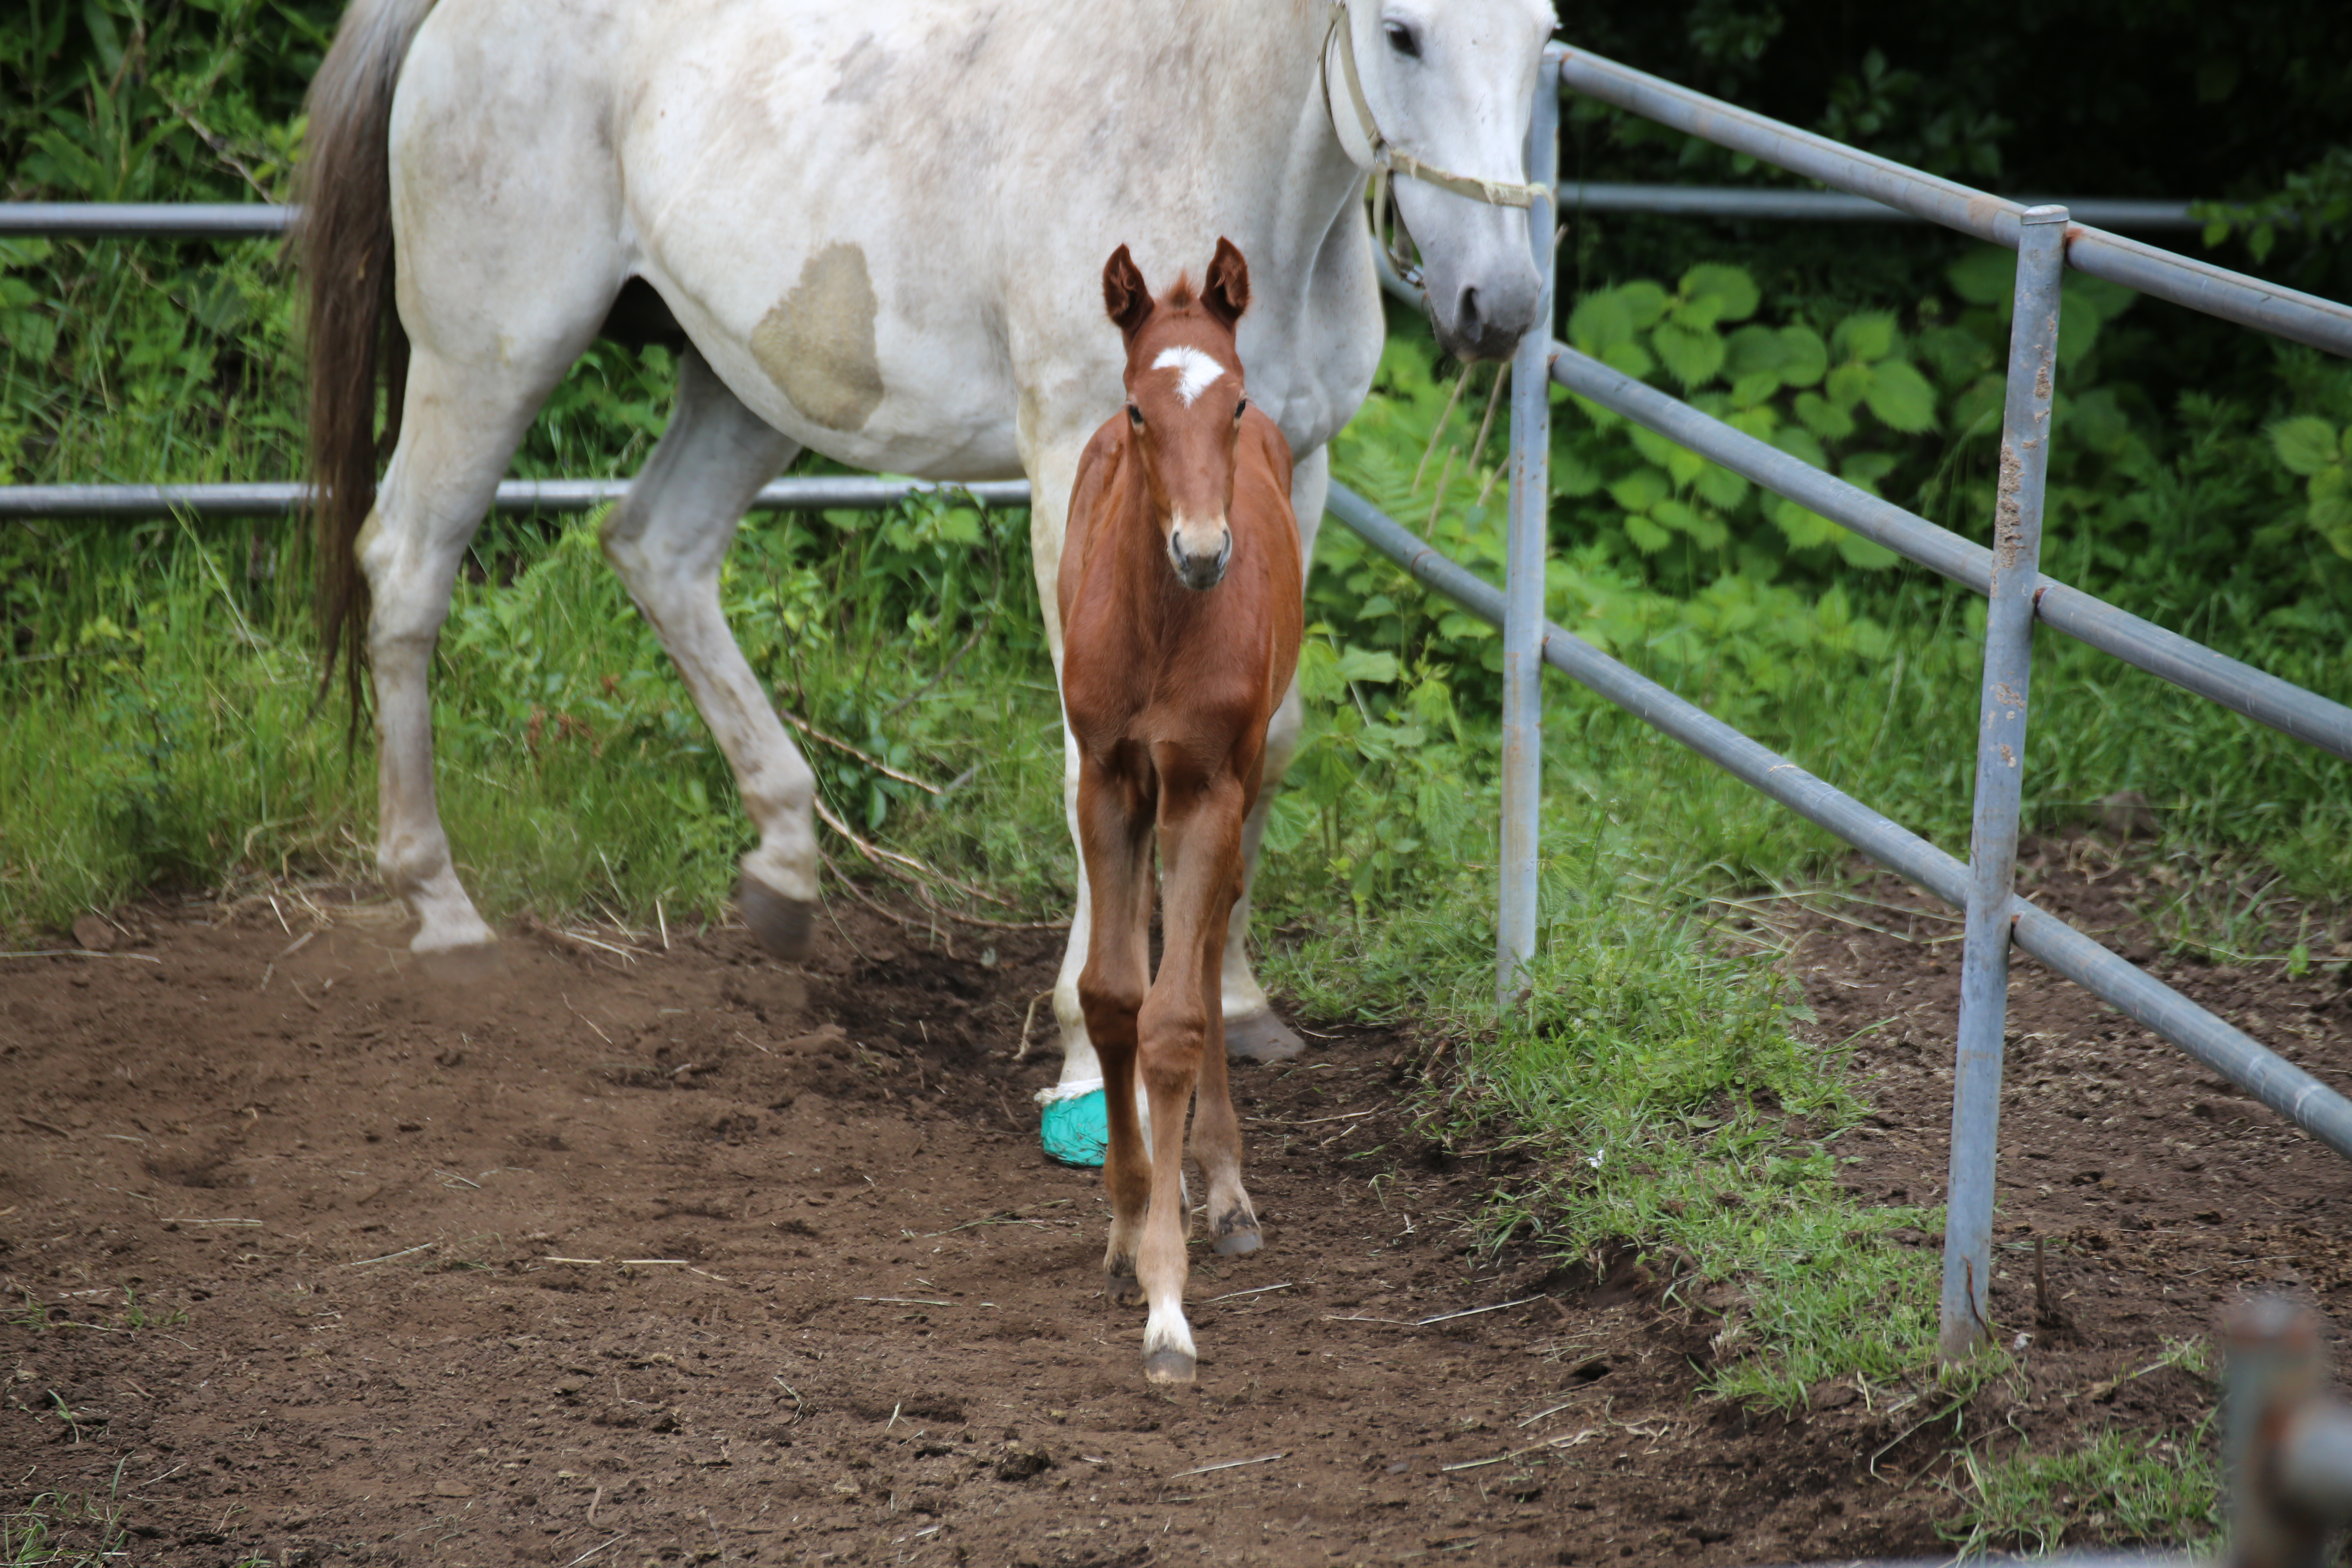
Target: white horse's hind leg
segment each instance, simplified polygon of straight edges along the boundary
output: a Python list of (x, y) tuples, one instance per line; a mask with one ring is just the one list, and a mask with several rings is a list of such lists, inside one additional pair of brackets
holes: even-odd
[[(1275, 1062), (1297, 1056), (1304, 1047), (1300, 1037), (1276, 1015), (1250, 964), (1245, 946), (1254, 889), (1265, 823), (1282, 778), (1297, 748), (1304, 713), (1296, 678), (1269, 722), (1261, 790), (1244, 828), (1244, 890), (1230, 917), (1221, 967), (1220, 987), (1227, 1055), (1261, 1062)], [(1297, 459), (1293, 475), (1292, 501), (1300, 530), (1303, 560), (1310, 563), (1328, 488), (1328, 449), (1321, 447)]]
[(457, 364), (420, 343), (410, 366), (401, 440), (358, 542), (358, 556), (372, 595), (369, 637), (379, 744), (379, 868), (389, 889), (405, 900), (421, 922), (411, 947), (438, 979), (478, 979), (495, 965), (496, 940), (457, 879), (436, 806), (427, 678), (438, 632), (447, 615), (457, 564), (488, 508), (515, 445), (569, 355), (551, 354), (545, 363), (524, 367), (509, 359), (494, 369)]
[(724, 619), (718, 592), (719, 566), (749, 503), (793, 456), (793, 442), (751, 413), (690, 346), (683, 353), (678, 397), (669, 425), (625, 500), (613, 511), (603, 531), (603, 546), (640, 611), (653, 626), (734, 771), (743, 805), (761, 830), (761, 844), (743, 858), (738, 907), (762, 945), (781, 958), (800, 959), (810, 950), (818, 893), (816, 847), (811, 813), (815, 777), (785, 731)]

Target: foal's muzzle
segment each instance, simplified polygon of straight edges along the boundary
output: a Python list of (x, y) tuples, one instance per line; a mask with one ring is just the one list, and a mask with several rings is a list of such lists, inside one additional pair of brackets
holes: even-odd
[(1231, 531), (1223, 518), (1202, 521), (1180, 517), (1169, 532), (1167, 543), (1169, 558), (1179, 581), (1191, 590), (1204, 591), (1219, 585), (1231, 558), (1233, 544)]

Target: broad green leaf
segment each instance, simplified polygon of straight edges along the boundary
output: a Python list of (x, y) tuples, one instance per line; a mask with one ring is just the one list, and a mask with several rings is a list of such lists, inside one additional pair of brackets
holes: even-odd
[(1726, 340), (1725, 374), (1736, 380), (1755, 374), (1771, 374), (1777, 382), (1779, 371), (1789, 357), (1780, 333), (1767, 326), (1753, 324), (1735, 330)]
[[(2337, 453), (2337, 433), (2326, 421), (2307, 415), (2274, 423), (2267, 429), (2273, 447), (2280, 461), (2292, 472), (2305, 477), (2316, 474), (2324, 467), (2336, 460)], [(2345, 432), (2347, 442), (2352, 442), (2352, 427)]]
[(1643, 467), (1608, 486), (1609, 494), (1620, 506), (1632, 512), (1648, 512), (1670, 495), (1672, 487), (1666, 476), (1654, 468)]
[(1644, 329), (1655, 325), (1664, 315), (1669, 300), (1666, 291), (1655, 282), (1643, 279), (1622, 284), (1616, 291), (1629, 311), (1634, 329)]
[(2015, 257), (2011, 251), (1988, 245), (1979, 245), (1947, 268), (1947, 277), (1958, 297), (1976, 305), (2007, 307), (2011, 301), (2014, 290)]
[(1935, 394), (1930, 384), (1913, 365), (1899, 360), (1887, 360), (1874, 366), (1873, 382), (1864, 395), (1872, 413), (1891, 428), (1903, 433), (1920, 433), (1935, 427)]
[(1795, 549), (1813, 548), (1831, 543), (1844, 531), (1821, 515), (1786, 499), (1776, 499), (1769, 509), (1771, 520)]
[(1342, 680), (1383, 683), (1395, 681), (1400, 672), (1399, 661), (1391, 652), (1367, 650), (1350, 645), (1343, 650), (1337, 662), (1337, 674)]
[(1551, 461), (1551, 479), (1554, 491), (1572, 499), (1581, 499), (1591, 495), (1600, 489), (1603, 479), (1602, 471), (1578, 452), (1564, 450), (1556, 446)]
[(1897, 466), (1897, 459), (1894, 455), (1883, 452), (1860, 452), (1846, 457), (1840, 466), (1840, 478), (1874, 496), (1879, 496), (1878, 481)]
[(1843, 529), (1839, 529), (1833, 545), (1841, 558), (1856, 568), (1874, 571), (1884, 570), (1898, 563), (1901, 558), (1897, 554), (1874, 542)]
[(1776, 371), (1765, 370), (1740, 376), (1733, 384), (1730, 394), (1731, 403), (1738, 408), (1752, 408), (1765, 403), (1780, 390), (1781, 384), (1780, 375)]
[(1347, 682), (1339, 670), (1339, 655), (1329, 643), (1319, 638), (1307, 638), (1300, 646), (1297, 677), (1303, 696), (1312, 701), (1330, 701), (1343, 696)]
[(1719, 466), (1710, 463), (1705, 465), (1695, 482), (1696, 493), (1710, 505), (1726, 511), (1735, 509), (1745, 500), (1750, 487), (1748, 479)]
[(1799, 417), (1808, 428), (1825, 440), (1837, 440), (1852, 434), (1856, 425), (1850, 415), (1816, 394), (1808, 392), (1800, 395), (1796, 400), (1795, 409)]
[(1672, 473), (1676, 454), (1685, 450), (1668, 438), (1646, 428), (1636, 426), (1629, 430), (1628, 435), (1636, 451), (1651, 463)]
[(1760, 293), (1749, 274), (1738, 267), (1717, 263), (1703, 263), (1689, 269), (1681, 279), (1680, 291), (1692, 300), (1708, 300), (1716, 302), (1716, 321), (1740, 321), (1752, 315), (1760, 302)]
[(1850, 411), (1865, 397), (1875, 379), (1875, 366), (1861, 362), (1849, 362), (1839, 365), (1831, 371), (1824, 384), (1823, 392), (1829, 402), (1842, 411)]
[(1654, 554), (1666, 548), (1672, 542), (1672, 534), (1641, 515), (1627, 513), (1622, 521), (1628, 538), (1643, 554)]
[(1631, 341), (1634, 331), (1631, 314), (1619, 292), (1613, 289), (1588, 293), (1578, 303), (1570, 315), (1567, 331), (1569, 341), (1580, 351), (1597, 358), (1606, 358), (1608, 351)]
[(1687, 534), (1696, 533), (1700, 521), (1699, 514), (1686, 503), (1678, 500), (1665, 499), (1649, 510), (1648, 516), (1662, 526)]
[(1791, 388), (1811, 386), (1818, 383), (1828, 369), (1829, 351), (1818, 333), (1808, 326), (1791, 325), (1781, 329), (1779, 334), (1783, 353), (1780, 374), (1784, 384)]
[(1612, 368), (1633, 379), (1645, 379), (1654, 368), (1654, 361), (1640, 344), (1629, 341), (1620, 343), (1595, 356)]
[(1857, 312), (1847, 317), (1837, 325), (1832, 339), (1832, 351), (1843, 356), (1867, 363), (1883, 359), (1894, 352), (1897, 340), (1895, 321), (1892, 312), (1881, 310)]
[(1651, 334), (1652, 346), (1670, 372), (1688, 389), (1711, 382), (1723, 364), (1725, 352), (1724, 340), (1711, 330), (1695, 330), (1670, 321), (1658, 324)]

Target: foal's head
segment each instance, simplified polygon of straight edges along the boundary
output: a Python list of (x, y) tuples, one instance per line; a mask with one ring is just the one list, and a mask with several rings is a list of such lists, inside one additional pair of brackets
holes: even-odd
[(1234, 489), (1238, 430), (1247, 403), (1234, 331), (1250, 300), (1247, 265), (1238, 249), (1221, 237), (1203, 284), (1197, 291), (1183, 275), (1164, 297), (1152, 298), (1125, 244), (1111, 255), (1104, 274), (1105, 306), (1127, 342), (1126, 414), (1147, 481), (1155, 521), (1164, 531), (1167, 554), (1178, 579), (1192, 590), (1212, 589), (1221, 581), (1234, 547), (1227, 514)]

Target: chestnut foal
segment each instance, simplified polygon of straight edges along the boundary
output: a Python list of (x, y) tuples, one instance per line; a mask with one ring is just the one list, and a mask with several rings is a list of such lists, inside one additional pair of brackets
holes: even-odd
[[(1065, 638), (1066, 718), (1080, 752), (1077, 831), (1093, 900), (1087, 959), (1077, 985), (1087, 1028), (1104, 1065), (1110, 1137), (1104, 1174), (1114, 1214), (1105, 1264), (1109, 1295), (1123, 1306), (1147, 1300), (1145, 1377), (1154, 1383), (1191, 1382), (1197, 1358), (1181, 1304), (1189, 1219), (1181, 1172), (1187, 1108), (1198, 1089), (1192, 1147), (1207, 1175), (1212, 1238), (1219, 1254), (1248, 1253), (1261, 1244), (1257, 1219), (1241, 1181), (1237, 1123), (1229, 1095), (1218, 978), (1230, 915), (1243, 889), (1243, 826), (1260, 793), (1266, 723), (1294, 676), (1301, 634), (1303, 563), (1290, 497), (1292, 454), (1273, 420), (1249, 405), (1234, 334), (1250, 299), (1245, 259), (1223, 237), (1199, 291), (1184, 277), (1156, 300), (1123, 244), (1104, 270), (1105, 307), (1125, 337), (1127, 402), (1085, 448), (1073, 493), (1057, 590)], [(1156, 974), (1149, 965), (1155, 828), (1162, 869), (1162, 953)], [(1150, 1108), (1147, 1150), (1135, 1089), (1138, 1065)]]

